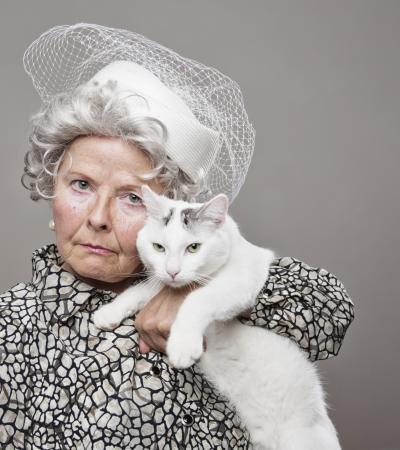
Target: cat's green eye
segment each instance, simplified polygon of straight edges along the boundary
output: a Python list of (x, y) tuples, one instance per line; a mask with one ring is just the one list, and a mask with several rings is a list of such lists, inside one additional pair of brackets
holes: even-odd
[(198, 251), (201, 245), (200, 243), (194, 243), (190, 245), (187, 248), (188, 251), (192, 253), (194, 253)]
[(157, 243), (153, 243), (153, 248), (159, 252), (165, 252), (165, 248), (161, 245)]

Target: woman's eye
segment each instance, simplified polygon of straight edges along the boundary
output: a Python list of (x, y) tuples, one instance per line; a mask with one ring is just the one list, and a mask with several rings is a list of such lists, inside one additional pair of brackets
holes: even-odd
[(137, 194), (131, 193), (127, 195), (128, 199), (129, 199), (130, 203), (135, 204), (137, 204), (141, 202), (141, 198), (136, 195)]
[(164, 252), (165, 250), (165, 248), (161, 245), (157, 243), (153, 243), (153, 247), (156, 251), (160, 252)]
[(200, 249), (201, 243), (194, 243), (190, 245), (187, 248), (187, 249), (189, 252), (194, 253), (198, 251)]
[(79, 189), (80, 190), (85, 190), (89, 187), (89, 183), (87, 181), (83, 180), (73, 180), (71, 184), (75, 187)]

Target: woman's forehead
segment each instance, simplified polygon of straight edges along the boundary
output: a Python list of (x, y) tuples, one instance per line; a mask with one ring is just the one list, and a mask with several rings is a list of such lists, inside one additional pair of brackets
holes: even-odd
[(91, 136), (89, 137), (79, 138), (71, 144), (64, 156), (62, 165), (64, 169), (71, 170), (96, 170), (101, 172), (114, 171), (119, 171), (128, 173), (140, 173), (151, 169), (151, 164), (150, 160), (144, 151), (133, 145), (125, 142), (117, 138), (102, 138)]
[[(117, 182), (119, 186), (135, 188), (142, 186), (144, 184), (136, 175), (149, 171), (152, 167), (149, 157), (139, 148), (118, 138), (114, 138), (91, 136), (87, 136), (79, 138), (73, 142), (68, 150), (60, 167), (60, 173), (64, 173), (68, 175), (83, 175), (91, 179), (97, 183), (104, 182)], [(157, 190), (156, 185), (158, 184), (155, 179), (152, 182), (146, 183)]]
[(92, 164), (113, 164), (114, 166), (129, 167), (137, 167), (137, 169), (149, 170), (152, 166), (149, 158), (143, 150), (132, 144), (124, 141), (118, 138), (91, 136), (77, 138), (70, 146), (68, 152), (77, 163)]

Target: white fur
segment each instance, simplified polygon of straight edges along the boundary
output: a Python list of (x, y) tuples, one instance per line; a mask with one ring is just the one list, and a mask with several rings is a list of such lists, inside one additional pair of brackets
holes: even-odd
[[(144, 186), (143, 197), (148, 215), (146, 223), (139, 233), (137, 241), (138, 252), (150, 275), (147, 280), (128, 289), (113, 301), (96, 312), (94, 319), (97, 326), (104, 329), (113, 329), (125, 318), (139, 310), (166, 284), (177, 287), (196, 281), (202, 285), (187, 296), (174, 321), (167, 344), (167, 353), (170, 363), (177, 368), (187, 368), (197, 361), (205, 377), (230, 400), (249, 431), (256, 449), (271, 450), (340, 450), (336, 432), (327, 414), (323, 392), (316, 368), (297, 345), (287, 338), (262, 328), (243, 325), (234, 318), (253, 305), (268, 276), (269, 267), (274, 257), (273, 251), (253, 245), (242, 236), (235, 221), (227, 214), (228, 200), (222, 193), (204, 204), (183, 202), (159, 196)], [(196, 209), (199, 215), (187, 230), (182, 224), (181, 211), (188, 208)], [(201, 248), (195, 253), (188, 253), (188, 245), (201, 242)], [(164, 252), (157, 252), (153, 246), (154, 241), (165, 248)], [(207, 337), (207, 351), (203, 353), (203, 336)], [(169, 216), (168, 225), (164, 220)], [(171, 208), (175, 208), (171, 217)]]

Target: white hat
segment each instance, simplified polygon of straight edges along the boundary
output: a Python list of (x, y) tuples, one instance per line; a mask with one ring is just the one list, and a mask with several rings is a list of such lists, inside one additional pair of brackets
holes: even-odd
[[(91, 90), (101, 88), (111, 81), (116, 82), (115, 90), (119, 93), (124, 94), (127, 106), (133, 117), (139, 115), (145, 115), (153, 117), (161, 121), (166, 127), (168, 134), (165, 150), (168, 155), (173, 160), (195, 181), (203, 178), (208, 172), (216, 156), (219, 146), (218, 132), (201, 124), (184, 101), (157, 78), (153, 73), (133, 61), (114, 61), (103, 68), (85, 84)], [(133, 93), (139, 95), (128, 96)]]
[[(190, 175), (196, 179), (203, 177), (203, 184), (209, 191), (199, 195), (196, 201), (204, 201), (219, 193), (225, 193), (232, 203), (244, 182), (253, 153), (255, 141), (255, 131), (247, 116), (241, 91), (236, 82), (216, 69), (184, 57), (154, 41), (132, 31), (107, 27), (95, 24), (79, 23), (53, 27), (42, 34), (26, 49), (23, 59), (24, 66), (43, 102), (48, 103), (58, 94), (69, 92), (97, 77), (102, 82), (110, 78), (116, 79), (118, 84), (136, 92), (147, 100), (148, 111), (159, 118), (168, 129), (167, 153)], [(140, 104), (138, 99), (135, 108)]]

